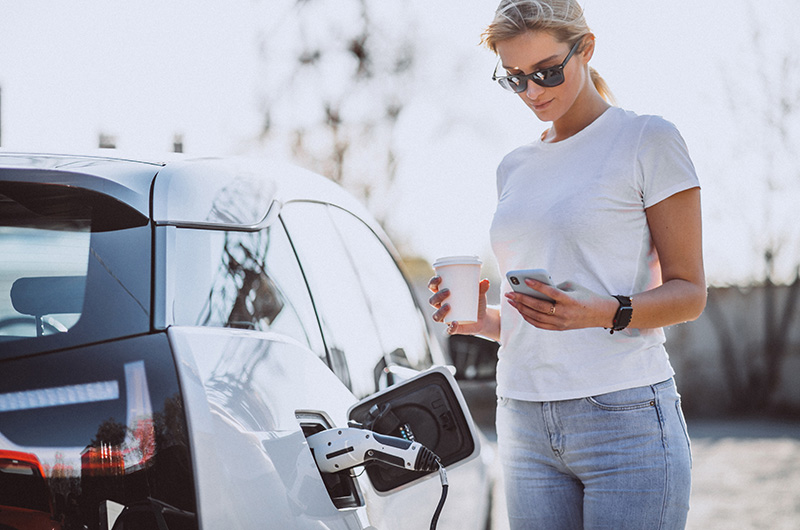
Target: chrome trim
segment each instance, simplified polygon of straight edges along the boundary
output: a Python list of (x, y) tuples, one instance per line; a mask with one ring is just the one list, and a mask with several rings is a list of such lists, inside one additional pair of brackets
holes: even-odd
[(270, 226), (276, 221), (282, 207), (282, 202), (278, 200), (273, 200), (269, 208), (263, 218), (257, 223), (249, 225), (245, 225), (233, 223), (178, 221), (155, 221), (155, 226), (173, 226), (179, 228), (186, 228), (208, 230), (235, 231), (236, 232), (257, 232)]

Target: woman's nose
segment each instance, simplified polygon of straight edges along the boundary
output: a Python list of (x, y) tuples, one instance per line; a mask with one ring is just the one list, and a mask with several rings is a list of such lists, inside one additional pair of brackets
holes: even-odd
[(525, 93), (528, 98), (534, 100), (538, 97), (543, 93), (545, 89), (535, 83), (531, 80), (527, 80), (527, 85)]

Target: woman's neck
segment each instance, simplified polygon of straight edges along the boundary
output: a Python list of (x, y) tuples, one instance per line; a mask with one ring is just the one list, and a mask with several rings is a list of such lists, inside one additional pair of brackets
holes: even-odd
[(592, 84), (587, 89), (582, 91), (567, 113), (557, 120), (553, 122), (551, 127), (542, 134), (541, 141), (548, 143), (555, 143), (566, 139), (578, 133), (593, 122), (608, 109), (611, 105), (601, 97)]

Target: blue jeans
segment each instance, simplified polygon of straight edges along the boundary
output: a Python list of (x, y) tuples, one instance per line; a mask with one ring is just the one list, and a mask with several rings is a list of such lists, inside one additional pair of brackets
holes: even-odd
[(588, 398), (550, 402), (529, 402), (498, 397), (497, 418), (498, 446), (503, 468), (508, 511), (511, 529), (610, 529), (680, 529), (685, 527), (689, 505), (691, 465), (690, 444), (674, 381), (670, 379), (654, 385), (628, 389)]

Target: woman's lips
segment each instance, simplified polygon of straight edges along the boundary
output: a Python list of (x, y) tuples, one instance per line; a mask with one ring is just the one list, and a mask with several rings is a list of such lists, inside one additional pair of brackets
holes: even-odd
[(531, 105), (534, 110), (539, 111), (544, 110), (552, 101), (553, 100), (550, 100), (540, 103), (532, 102)]

